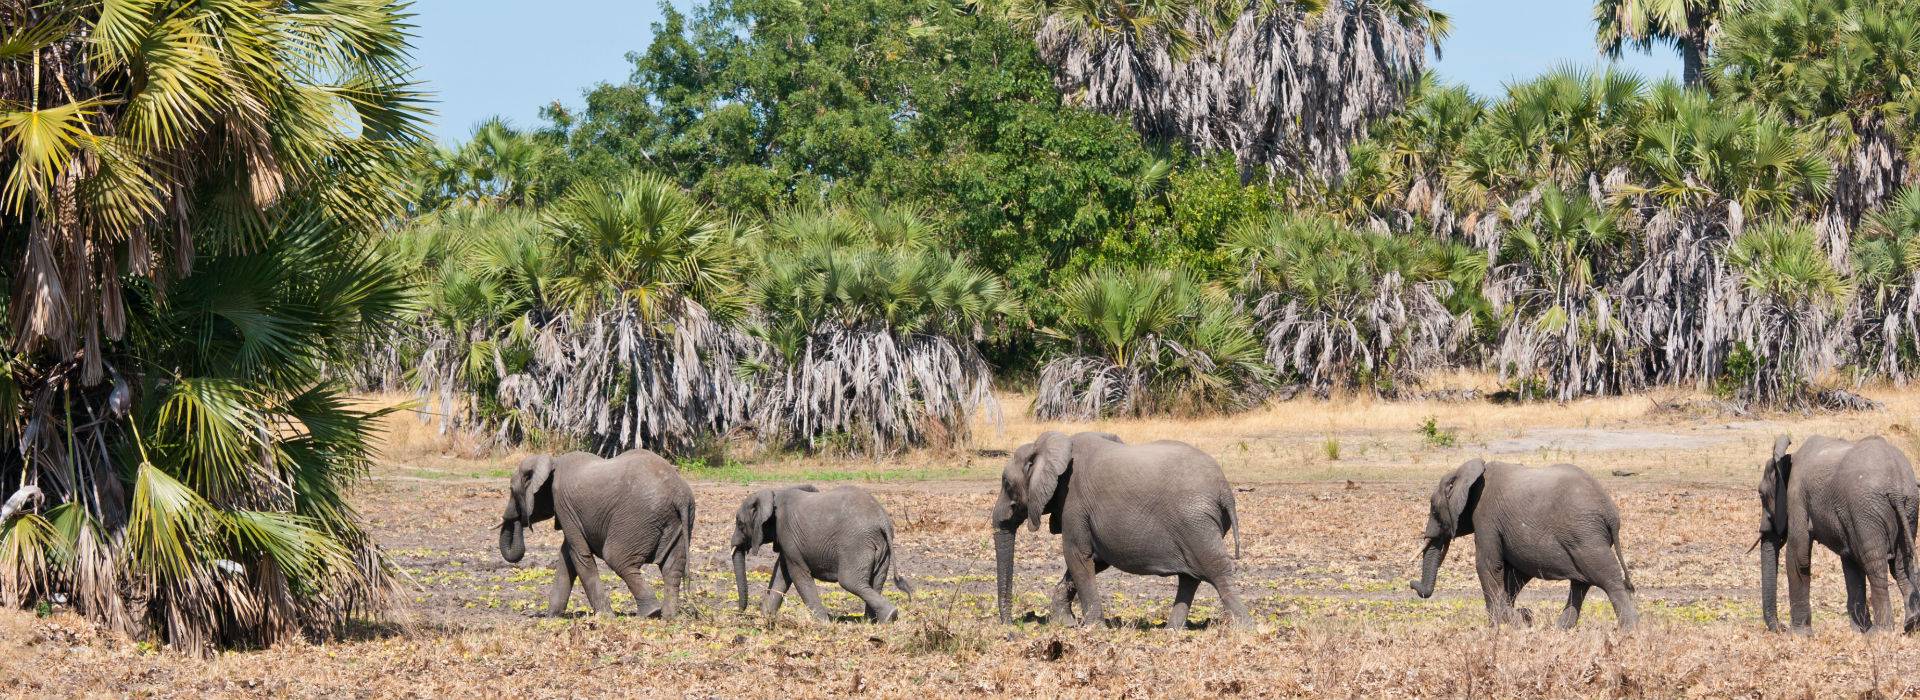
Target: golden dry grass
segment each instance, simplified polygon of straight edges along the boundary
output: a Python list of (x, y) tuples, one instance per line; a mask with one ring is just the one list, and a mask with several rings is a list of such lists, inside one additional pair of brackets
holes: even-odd
[[(400, 416), (390, 419), (389, 451), (356, 500), (413, 585), (405, 624), (354, 629), (346, 638), (196, 659), (103, 635), (69, 613), (0, 612), (0, 692), (8, 695), (369, 696), (531, 695), (568, 696), (1178, 696), (1534, 697), (1920, 696), (1920, 638), (1854, 634), (1843, 621), (1838, 560), (1821, 549), (1815, 558), (1815, 634), (1803, 637), (1766, 633), (1758, 622), (1753, 481), (1774, 434), (1890, 435), (1907, 447), (1920, 392), (1879, 391), (1888, 409), (1874, 413), (1723, 416), (1658, 408), (1682, 395), (1589, 400), (1562, 406), (1298, 400), (1232, 418), (1053, 425), (1023, 419), (1024, 398), (1006, 395), (1003, 434), (983, 425), (977, 449), (1004, 449), (1045, 429), (1102, 429), (1132, 440), (1184, 438), (1217, 455), (1238, 487), (1245, 546), (1241, 582), (1259, 625), (1182, 634), (1155, 629), (1172, 594), (1172, 582), (1110, 573), (1099, 578), (1113, 629), (991, 624), (992, 570), (984, 515), (1003, 459), (966, 451), (878, 460), (771, 458), (749, 464), (748, 477), (774, 482), (820, 478), (865, 479), (897, 521), (901, 564), (923, 589), (895, 626), (805, 624), (793, 599), (776, 625), (734, 611), (724, 548), (731, 510), (753, 487), (737, 474), (696, 484), (700, 509), (687, 620), (538, 618), (558, 534), (540, 529), (517, 567), (498, 560), (492, 532), (512, 455), (490, 455)], [(1490, 452), (1520, 462), (1572, 461), (1596, 473), (1616, 497), (1645, 624), (1633, 633), (1616, 632), (1603, 596), (1591, 596), (1580, 629), (1487, 629), (1466, 541), (1444, 568), (1434, 600), (1417, 600), (1407, 589), (1430, 484), (1461, 460)], [(1060, 568), (1057, 539), (1022, 534), (1018, 585), (1023, 610), (1038, 610)], [(1541, 581), (1522, 597), (1538, 621), (1556, 615), (1566, 585)], [(828, 605), (845, 614), (858, 611), (850, 596), (829, 588)], [(1443, 445), (1416, 430), (1429, 417), (1455, 444)], [(1201, 592), (1198, 617), (1215, 614), (1211, 590)], [(631, 597), (613, 583), (615, 606), (631, 609)], [(771, 557), (752, 559), (760, 587)]]

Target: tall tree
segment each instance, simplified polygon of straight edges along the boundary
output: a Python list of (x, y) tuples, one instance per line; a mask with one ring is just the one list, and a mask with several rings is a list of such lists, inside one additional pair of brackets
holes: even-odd
[(1705, 86), (1710, 53), (1721, 22), (1748, 7), (1754, 0), (1596, 0), (1593, 12), (1596, 25), (1596, 38), (1603, 51), (1610, 57), (1617, 58), (1625, 47), (1646, 51), (1660, 44), (1671, 44), (1680, 52), (1683, 63), (1683, 82), (1690, 87)]
[(1064, 96), (1097, 111), (1128, 116), (1143, 134), (1204, 152), (1223, 151), (1236, 155), (1245, 177), (1298, 177), (1331, 182), (1346, 172), (1348, 146), (1366, 133), (1368, 126), (1399, 108), (1419, 83), (1429, 45), (1447, 34), (1449, 19), (1420, 0), (1289, 1), (1193, 0), (1169, 2), (1006, 0), (1006, 13), (1036, 33), (1041, 52)]
[(398, 277), (369, 251), (369, 233), (401, 212), (399, 160), (421, 142), (421, 98), (408, 79), (405, 4), (392, 0), (277, 3), (246, 0), (0, 0), (0, 277), (12, 292), (0, 384), (0, 485), (45, 493), (44, 508), (0, 522), (9, 551), (33, 551), (0, 576), (0, 600), (13, 604), (61, 596), (112, 627), (202, 649), (219, 643), (264, 643), (331, 626), (383, 604), (390, 579), (386, 565), (344, 497), (368, 462), (371, 415), (350, 408), (329, 368), (344, 365), (368, 334), (387, 325), (405, 301)]

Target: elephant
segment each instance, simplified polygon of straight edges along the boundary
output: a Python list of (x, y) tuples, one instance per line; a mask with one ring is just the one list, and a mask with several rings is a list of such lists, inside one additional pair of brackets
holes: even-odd
[[(500, 553), (507, 562), (518, 563), (524, 555), (526, 529), (551, 517), (564, 538), (549, 599), (549, 615), (564, 614), (574, 579), (578, 578), (596, 615), (612, 612), (597, 573), (596, 557), (604, 561), (629, 585), (642, 616), (675, 617), (681, 585), (686, 578), (689, 548), (696, 510), (691, 489), (669, 462), (646, 449), (635, 449), (606, 460), (586, 452), (526, 457), (515, 471), (499, 534)], [(664, 604), (657, 602), (641, 569), (648, 564), (658, 565), (664, 580)]]
[(1775, 440), (1771, 459), (1766, 463), (1758, 490), (1763, 515), (1757, 544), (1761, 549), (1762, 615), (1767, 628), (1778, 631), (1777, 584), (1780, 553), (1787, 553), (1791, 626), (1798, 631), (1810, 630), (1809, 586), (1812, 544), (1817, 541), (1837, 554), (1842, 561), (1847, 593), (1847, 607), (1854, 627), (1862, 631), (1891, 626), (1893, 618), (1886, 580), (1889, 572), (1905, 599), (1904, 631), (1911, 633), (1920, 623), (1920, 585), (1913, 567), (1916, 515), (1920, 510), (1920, 491), (1909, 459), (1897, 448), (1879, 436), (1853, 441), (1816, 436), (1789, 454), (1790, 436), (1782, 435)]
[(1474, 535), (1477, 571), (1490, 621), (1493, 625), (1530, 623), (1530, 615), (1513, 605), (1524, 586), (1533, 579), (1566, 580), (1570, 583), (1566, 604), (1558, 623), (1567, 629), (1577, 624), (1588, 589), (1599, 586), (1613, 603), (1621, 629), (1631, 629), (1637, 621), (1632, 582), (1622, 551), (1619, 514), (1611, 498), (1590, 474), (1568, 463), (1538, 468), (1476, 459), (1466, 462), (1441, 480), (1432, 494), (1425, 531), (1420, 580), (1408, 583), (1421, 598), (1431, 597), (1439, 569), (1454, 538)]
[[(1108, 433), (1083, 432), (1071, 436), (1051, 430), (1012, 451), (990, 518), (995, 537), (998, 617), (1003, 624), (1011, 622), (1015, 537), (1023, 521), (1035, 532), (1046, 515), (1050, 532), (1061, 535), (1067, 572), (1053, 593), (1051, 622), (1069, 621), (1073, 598), (1080, 597), (1083, 625), (1104, 624), (1103, 602), (1095, 585), (1095, 574), (1111, 566), (1131, 574), (1179, 577), (1175, 599), (1168, 617), (1168, 628), (1185, 629), (1192, 599), (1202, 580), (1214, 586), (1231, 621), (1246, 622), (1252, 620), (1234, 585), (1235, 562), (1239, 554), (1239, 524), (1233, 491), (1215, 459), (1183, 442), (1165, 441), (1131, 445)], [(1229, 554), (1223, 538), (1231, 531), (1235, 550)]]
[(772, 544), (777, 557), (768, 591), (762, 601), (762, 612), (769, 617), (777, 613), (788, 586), (798, 587), (802, 600), (817, 620), (832, 620), (821, 599), (814, 580), (838, 583), (865, 603), (865, 619), (874, 623), (893, 622), (899, 611), (881, 592), (890, 576), (901, 590), (911, 595), (915, 590), (904, 576), (892, 575), (894, 530), (887, 512), (869, 492), (851, 485), (822, 492), (810, 484), (782, 489), (765, 489), (752, 494), (740, 506), (732, 539), (732, 563), (738, 590), (740, 611), (747, 610), (748, 599), (745, 557), (767, 542)]

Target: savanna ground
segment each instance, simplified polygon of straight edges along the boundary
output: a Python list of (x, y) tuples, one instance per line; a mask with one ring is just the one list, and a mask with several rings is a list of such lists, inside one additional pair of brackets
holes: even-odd
[[(1181, 696), (1202, 695), (1408, 697), (1503, 696), (1920, 696), (1920, 638), (1855, 634), (1844, 621), (1838, 561), (1823, 549), (1815, 557), (1815, 632), (1808, 637), (1766, 633), (1758, 620), (1755, 481), (1775, 434), (1887, 435), (1913, 454), (1920, 392), (1868, 391), (1886, 410), (1847, 414), (1725, 415), (1698, 398), (1676, 394), (1516, 406), (1470, 403), (1296, 400), (1240, 417), (1190, 421), (1117, 421), (1095, 425), (1132, 441), (1183, 438), (1215, 454), (1238, 489), (1244, 548), (1240, 580), (1259, 624), (1178, 634), (1158, 629), (1174, 583), (1110, 572), (1099, 577), (1111, 620), (1103, 629), (994, 625), (990, 540), (984, 519), (1007, 449), (1050, 427), (1021, 417), (1022, 398), (1005, 396), (1005, 426), (981, 428), (974, 449), (881, 461), (789, 457), (687, 471), (700, 501), (687, 617), (676, 621), (586, 617), (577, 590), (570, 618), (540, 618), (559, 534), (541, 527), (519, 566), (501, 561), (494, 536), (512, 455), (476, 455), (409, 418), (394, 419), (384, 461), (355, 497), (409, 582), (402, 621), (352, 630), (346, 637), (198, 659), (103, 634), (71, 613), (0, 612), (0, 692), (16, 695), (565, 696)], [(1428, 492), (1437, 478), (1467, 458), (1486, 454), (1532, 464), (1569, 460), (1592, 471), (1615, 495), (1644, 620), (1639, 630), (1618, 633), (1604, 595), (1591, 595), (1579, 629), (1487, 629), (1468, 540), (1454, 547), (1432, 601), (1410, 593)], [(733, 510), (747, 493), (766, 484), (853, 481), (873, 490), (895, 519), (901, 563), (921, 588), (895, 625), (811, 624), (792, 595), (774, 623), (735, 611), (725, 548)], [(1015, 610), (1038, 611), (1061, 570), (1058, 540), (1022, 531)], [(1561, 605), (1565, 583), (1536, 581), (1522, 598), (1536, 620), (1551, 621)], [(851, 596), (827, 586), (829, 607), (850, 616), (860, 609)], [(633, 600), (603, 567), (616, 607), (631, 612)], [(758, 594), (772, 558), (764, 551), (750, 562)], [(1196, 618), (1217, 615), (1211, 589), (1202, 588)]]

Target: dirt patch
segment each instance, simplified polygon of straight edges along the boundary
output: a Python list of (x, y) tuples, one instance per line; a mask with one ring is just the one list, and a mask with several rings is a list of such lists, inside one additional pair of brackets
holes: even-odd
[(1491, 441), (1484, 444), (1485, 451), (1494, 454), (1513, 454), (1536, 453), (1543, 451), (1580, 453), (1624, 451), (1692, 450), (1741, 441), (1744, 436), (1729, 427), (1721, 430), (1706, 429), (1683, 433), (1591, 428), (1545, 428), (1525, 430), (1521, 436)]

